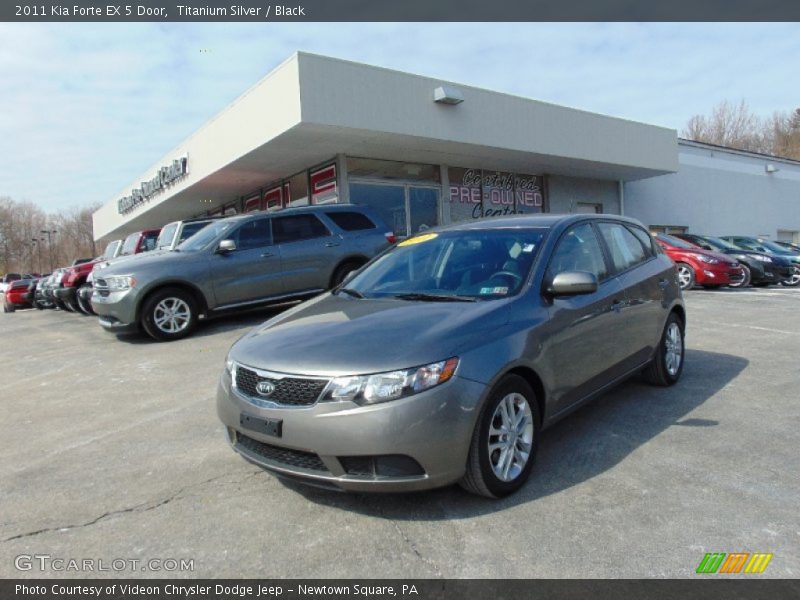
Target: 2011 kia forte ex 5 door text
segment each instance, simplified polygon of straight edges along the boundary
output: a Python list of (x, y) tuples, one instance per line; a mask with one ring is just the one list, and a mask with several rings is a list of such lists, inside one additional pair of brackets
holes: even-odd
[(395, 245), (331, 291), (281, 314), (248, 333), (232, 346), (218, 384), (217, 407), (233, 448), (246, 459), (282, 477), (322, 487), (353, 491), (420, 490), (458, 482), (469, 491), (489, 497), (502, 497), (522, 487), (533, 467), (542, 429), (598, 394), (641, 370), (652, 383), (665, 386), (677, 383), (683, 368), (685, 311), (674, 265), (639, 222), (622, 217), (546, 215), (482, 220), (425, 232)]

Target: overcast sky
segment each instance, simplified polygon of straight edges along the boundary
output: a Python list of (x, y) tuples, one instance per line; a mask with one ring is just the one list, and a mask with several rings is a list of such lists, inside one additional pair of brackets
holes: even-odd
[(214, 24), (0, 24), (0, 196), (33, 201), (49, 210), (112, 200), (169, 151), (295, 51), (304, 50), (450, 80), (616, 116), (681, 129), (692, 114), (707, 113), (718, 101), (745, 99), (762, 116), (800, 106), (797, 66), (800, 62), (800, 24), (239, 24)]

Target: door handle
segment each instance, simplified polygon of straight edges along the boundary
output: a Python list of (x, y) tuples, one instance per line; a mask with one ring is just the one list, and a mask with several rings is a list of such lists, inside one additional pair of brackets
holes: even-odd
[(336, 242), (328, 241), (330, 242), (326, 242), (325, 245), (327, 247), (332, 247), (339, 246), (340, 244), (340, 242)]
[(263, 258), (266, 258), (274, 256), (274, 254), (270, 252), (265, 252), (260, 255), (262, 259)]
[(658, 281), (658, 286), (662, 289), (668, 288), (669, 282), (667, 279), (663, 279), (663, 278)]

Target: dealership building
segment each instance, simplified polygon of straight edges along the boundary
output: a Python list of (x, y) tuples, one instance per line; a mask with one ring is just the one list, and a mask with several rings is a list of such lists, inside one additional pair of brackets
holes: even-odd
[(663, 230), (684, 230), (794, 237), (800, 229), (800, 163), (678, 140), (674, 130), (569, 108), (441, 80), (300, 52), (285, 61), (94, 213), (95, 240), (108, 240), (174, 220), (209, 214), (231, 214), (312, 204), (349, 203), (371, 205), (400, 238), (437, 225), (506, 214), (593, 212), (627, 214)]

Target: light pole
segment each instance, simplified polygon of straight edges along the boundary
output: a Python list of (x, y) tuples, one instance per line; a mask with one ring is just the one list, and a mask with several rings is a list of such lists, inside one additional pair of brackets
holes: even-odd
[(52, 235), (56, 234), (58, 230), (41, 230), (40, 232), (47, 235), (48, 243), (49, 254), (50, 264), (50, 271), (52, 272), (54, 268), (53, 265), (53, 256), (52, 239)]
[(31, 238), (32, 244), (36, 244), (38, 251), (38, 273), (41, 274), (43, 273), (42, 267), (41, 244), (44, 240), (44, 238)]

